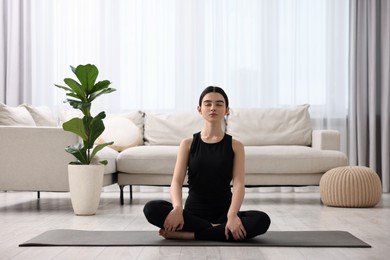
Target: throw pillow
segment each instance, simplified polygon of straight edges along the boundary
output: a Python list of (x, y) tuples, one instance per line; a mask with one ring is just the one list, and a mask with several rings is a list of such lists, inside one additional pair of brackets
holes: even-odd
[(203, 119), (198, 113), (184, 112), (160, 113), (152, 113), (147, 112), (145, 115), (145, 127), (144, 131), (145, 139), (145, 144), (150, 145), (179, 145), (181, 141), (185, 138), (192, 137), (193, 134), (202, 130), (203, 124)]
[(0, 102), (0, 125), (15, 126), (34, 126), (36, 125), (33, 118), (32, 117), (27, 109), (23, 106), (12, 107), (4, 104)]
[(143, 136), (144, 126), (144, 112), (140, 111), (130, 111), (132, 112), (114, 113), (107, 113), (106, 119), (108, 119), (114, 117), (123, 117), (128, 119), (132, 121), (140, 130)]
[(25, 104), (20, 105), (24, 107), (25, 107), (29, 112), (33, 119), (37, 127), (38, 126), (57, 126), (57, 122), (55, 121), (52, 113), (49, 107), (45, 106), (33, 106)]
[(114, 145), (110, 145), (110, 147), (120, 152), (130, 147), (136, 146), (142, 144), (143, 140), (142, 139), (142, 135), (140, 129), (130, 120), (126, 118), (122, 117), (112, 117), (104, 120), (105, 129), (101, 136), (98, 138), (96, 143), (100, 144), (102, 143), (114, 141)]
[(308, 110), (310, 105), (301, 105), (287, 108), (265, 108), (231, 109), (227, 122), (227, 132), (240, 141), (245, 145), (252, 145), (256, 146), (261, 145), (310, 145), (312, 129), (310, 116)]
[(71, 119), (76, 117), (81, 118), (83, 118), (83, 113), (81, 111), (74, 109), (64, 109), (60, 111), (59, 120), (61, 125), (65, 122), (69, 121)]

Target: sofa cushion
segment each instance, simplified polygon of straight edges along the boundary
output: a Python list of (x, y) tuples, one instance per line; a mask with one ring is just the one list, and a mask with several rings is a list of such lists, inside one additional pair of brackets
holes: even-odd
[[(249, 146), (245, 147), (246, 158), (245, 165), (245, 169), (246, 175), (275, 174), (305, 174), (322, 173), (336, 167), (347, 165), (347, 158), (345, 154), (339, 151), (323, 150), (314, 149), (306, 146), (289, 146)], [(117, 164), (117, 168), (119, 172), (133, 174), (173, 174), (175, 164), (178, 150), (178, 146), (137, 146), (125, 150), (118, 155)]]
[(33, 118), (27, 109), (23, 106), (12, 107), (4, 104), (0, 102), (0, 125), (15, 126), (36, 126), (36, 125)]
[(179, 145), (181, 141), (185, 138), (192, 137), (193, 134), (200, 131), (203, 126), (203, 118), (197, 113), (193, 112), (159, 113), (153, 113), (145, 112), (145, 123), (144, 136), (146, 145)]
[(286, 108), (264, 108), (242, 109), (231, 109), (230, 114), (227, 120), (227, 133), (240, 141), (247, 146), (276, 145), (310, 145), (312, 132), (310, 116), (308, 110), (310, 105), (303, 105), (299, 106)]
[(129, 148), (119, 153), (117, 160), (117, 168), (119, 172), (129, 173), (146, 174), (144, 175), (153, 174), (167, 174), (172, 175), (173, 173), (179, 146), (139, 146), (135, 147)]
[(305, 174), (322, 173), (336, 167), (347, 165), (347, 158), (345, 154), (339, 151), (314, 149), (306, 146), (295, 146), (291, 145), (285, 146), (277, 145), (279, 146), (246, 146), (245, 149), (246, 158), (245, 167), (246, 174)]
[(97, 163), (102, 160), (107, 160), (108, 162), (105, 168), (104, 174), (110, 174), (115, 173), (117, 172), (116, 161), (117, 157), (119, 153), (113, 149), (109, 147), (104, 147), (103, 149), (98, 152), (94, 158), (92, 163)]
[(53, 114), (49, 107), (45, 106), (34, 106), (26, 104), (22, 104), (21, 106), (25, 107), (28, 111), (32, 117), (37, 127), (38, 126), (58, 126), (58, 124), (54, 118)]
[(100, 144), (113, 141), (115, 143), (109, 146), (118, 152), (122, 151), (127, 148), (139, 145), (143, 143), (143, 139), (142, 136), (141, 131), (131, 120), (124, 117), (111, 117), (103, 121), (105, 126), (105, 130), (99, 137), (96, 142)]

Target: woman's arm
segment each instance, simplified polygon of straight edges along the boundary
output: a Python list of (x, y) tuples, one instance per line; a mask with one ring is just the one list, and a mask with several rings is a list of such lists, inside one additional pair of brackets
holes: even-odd
[(242, 203), (245, 195), (245, 153), (243, 144), (236, 140), (233, 140), (234, 161), (233, 164), (233, 194), (231, 204), (227, 215), (228, 219), (225, 232), (227, 239), (228, 237), (229, 229), (235, 239), (238, 240), (244, 239), (246, 235), (246, 232), (237, 214), (240, 209)]
[(164, 230), (170, 231), (181, 230), (184, 224), (183, 214), (182, 194), (182, 190), (183, 184), (187, 171), (188, 160), (189, 156), (189, 152), (192, 140), (192, 138), (188, 138), (190, 139), (185, 139), (181, 142), (178, 153), (174, 171), (170, 189), (171, 198), (173, 209), (167, 217), (164, 223)]

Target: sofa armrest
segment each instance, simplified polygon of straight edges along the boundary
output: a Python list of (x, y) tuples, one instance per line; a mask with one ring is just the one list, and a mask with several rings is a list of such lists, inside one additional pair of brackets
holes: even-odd
[(67, 164), (75, 158), (65, 151), (65, 147), (79, 141), (78, 136), (72, 133), (64, 131), (61, 127), (0, 126), (0, 163), (1, 167), (0, 176), (0, 190), (53, 191), (64, 191), (68, 190)]
[(340, 150), (340, 135), (339, 131), (335, 130), (313, 130), (312, 133), (312, 148), (323, 150)]

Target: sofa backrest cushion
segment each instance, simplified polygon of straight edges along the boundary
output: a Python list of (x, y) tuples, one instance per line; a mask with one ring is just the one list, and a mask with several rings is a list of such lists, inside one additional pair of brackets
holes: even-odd
[(251, 146), (266, 145), (310, 145), (312, 129), (310, 116), (308, 110), (310, 105), (303, 105), (287, 108), (270, 108), (236, 109), (230, 109), (230, 114), (227, 120), (227, 133), (231, 135), (236, 139), (240, 141), (245, 145)]
[[(141, 111), (128, 111), (130, 112), (114, 113), (106, 113), (106, 117), (105, 119), (113, 118), (114, 117), (121, 117), (126, 118), (132, 121), (140, 130), (143, 135), (144, 119), (144, 113)], [(75, 117), (82, 118), (83, 116), (82, 112), (80, 110), (72, 109), (65, 109), (60, 111), (60, 125), (61, 125), (65, 122)], [(91, 114), (93, 114), (93, 116), (96, 116), (96, 112)]]
[(25, 107), (28, 111), (32, 117), (37, 127), (38, 126), (58, 126), (58, 122), (56, 121), (50, 108), (46, 106), (34, 106), (26, 104), (22, 104), (21, 106)]
[(36, 126), (36, 125), (33, 118), (27, 109), (23, 106), (12, 107), (4, 104), (0, 102), (0, 125), (15, 126)]
[(96, 142), (99, 144), (113, 141), (114, 143), (108, 146), (119, 152), (131, 147), (137, 146), (143, 144), (143, 138), (142, 133), (139, 127), (137, 127), (135, 123), (129, 119), (125, 117), (118, 116), (116, 117), (111, 117), (104, 120), (105, 129), (103, 133), (99, 137)]
[(62, 126), (63, 123), (68, 121), (73, 118), (83, 118), (83, 114), (80, 110), (74, 109), (68, 108), (70, 109), (64, 109), (60, 110), (59, 115), (59, 124)]
[(145, 120), (144, 131), (145, 145), (179, 145), (181, 141), (185, 138), (191, 137), (195, 133), (201, 131), (203, 124), (203, 119), (199, 113), (193, 112), (175, 112), (169, 113), (145, 112)]
[(116, 113), (107, 113), (106, 119), (109, 119), (115, 117), (121, 117), (126, 118), (132, 121), (140, 130), (142, 135), (143, 135), (144, 129), (144, 112), (140, 111), (128, 111), (130, 112)]

